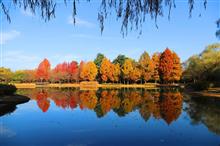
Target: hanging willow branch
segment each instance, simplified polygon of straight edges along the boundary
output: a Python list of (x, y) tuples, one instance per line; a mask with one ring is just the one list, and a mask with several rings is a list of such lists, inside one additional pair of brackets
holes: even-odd
[[(155, 21), (155, 25), (157, 28), (157, 19), (159, 16), (163, 17), (163, 9), (168, 6), (168, 19), (170, 19), (171, 9), (176, 7), (175, 0), (101, 0), (100, 6), (100, 10), (98, 12), (98, 20), (100, 24), (100, 29), (102, 34), (104, 27), (104, 23), (108, 16), (115, 13), (117, 20), (121, 20), (121, 32), (123, 35), (127, 34), (128, 29), (133, 30), (133, 29), (138, 30), (141, 35), (142, 31), (142, 25), (146, 20), (146, 16), (148, 16)], [(6, 0), (0, 0), (1, 9), (5, 15), (8, 21), (11, 22), (9, 11), (9, 7), (11, 3), (16, 7), (22, 8), (25, 10), (29, 9), (35, 15), (38, 11), (43, 20), (48, 21), (52, 18), (55, 18), (56, 6), (57, 0), (14, 0), (10, 1)], [(72, 12), (73, 22), (75, 25), (76, 21), (75, 17), (77, 14), (77, 5), (81, 0), (63, 0), (66, 5), (72, 3)], [(189, 10), (189, 15), (191, 18), (194, 5), (195, 5), (194, 0), (188, 0)], [(203, 0), (204, 7), (206, 10), (207, 0)], [(215, 33), (219, 36), (219, 31)], [(88, 3), (92, 0), (87, 0)], [(217, 24), (220, 23), (218, 19)]]

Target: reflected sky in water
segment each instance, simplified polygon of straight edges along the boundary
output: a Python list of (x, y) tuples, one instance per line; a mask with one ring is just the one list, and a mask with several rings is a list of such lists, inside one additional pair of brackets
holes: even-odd
[(128, 89), (122, 90), (109, 90), (87, 91), (82, 91), (75, 89), (68, 89), (64, 90), (56, 89), (23, 89), (18, 91), (19, 94), (26, 95), (32, 99), (28, 103), (17, 105), (15, 110), (0, 117), (0, 145), (17, 145), (63, 145), (67, 146), (78, 145), (161, 145), (165, 146), (176, 145), (219, 146), (220, 142), (220, 100), (216, 99), (199, 98), (194, 98), (175, 90), (159, 92), (153, 91)]

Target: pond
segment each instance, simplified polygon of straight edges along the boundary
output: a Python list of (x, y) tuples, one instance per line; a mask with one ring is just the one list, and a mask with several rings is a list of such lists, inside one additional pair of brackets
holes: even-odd
[(200, 97), (192, 97), (175, 89), (158, 91), (159, 90), (131, 89), (111, 90), (104, 89), (83, 91), (76, 88), (64, 89), (55, 89), (43, 88), (41, 89), (18, 89), (18, 94), (28, 96), (31, 100), (26, 103), (11, 107), (2, 108), (9, 111), (1, 114), (0, 121), (0, 145), (5, 146), (23, 146), (28, 145), (41, 146), (55, 146), (62, 145), (66, 146), (85, 145), (106, 145), (119, 146), (127, 145), (142, 146), (150, 145), (161, 146), (180, 145), (184, 146), (188, 145), (197, 146), (220, 146), (220, 99)]

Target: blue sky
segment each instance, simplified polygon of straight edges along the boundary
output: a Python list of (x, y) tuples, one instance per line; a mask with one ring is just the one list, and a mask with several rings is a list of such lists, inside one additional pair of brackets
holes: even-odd
[[(45, 23), (38, 15), (34, 16), (30, 12), (19, 9), (12, 9), (10, 11), (12, 22), (8, 23), (1, 11), (2, 20), (0, 22), (2, 27), (1, 34), (2, 38), (0, 42), (3, 51), (1, 59), (3, 67), (8, 67), (13, 70), (24, 69), (31, 69), (36, 68), (41, 60), (48, 58), (51, 63), (52, 67), (61, 62), (74, 60), (78, 61), (82, 60), (86, 61), (94, 59), (99, 52), (104, 54), (112, 60), (119, 54), (123, 54), (134, 59), (138, 59), (141, 54), (146, 51), (151, 55), (155, 52), (162, 52), (167, 46), (180, 55), (182, 61), (185, 61), (191, 55), (200, 53), (206, 45), (220, 41), (215, 36), (216, 26), (215, 22), (220, 16), (220, 1), (216, 0), (209, 0), (206, 11), (204, 9), (202, 1), (197, 1), (193, 13), (192, 18), (189, 18), (187, 1), (181, 0), (176, 0), (176, 9), (172, 9), (170, 22), (167, 18), (167, 9), (164, 10), (164, 17), (159, 17), (157, 23), (160, 28), (156, 29), (155, 24), (149, 17), (143, 26), (143, 32), (141, 36), (139, 36), (137, 31), (129, 32), (127, 36), (123, 38), (120, 32), (121, 22), (116, 20), (113, 15), (106, 20), (103, 34), (101, 35), (97, 18), (97, 14), (99, 7), (99, 0), (95, 0), (89, 3), (85, 2), (80, 2), (78, 6), (77, 23), (75, 27), (71, 22), (71, 15), (72, 9), (71, 5), (66, 7), (62, 2), (59, 2), (57, 6), (56, 19), (52, 19), (51, 21)], [(197, 17), (201, 13), (203, 17)]]

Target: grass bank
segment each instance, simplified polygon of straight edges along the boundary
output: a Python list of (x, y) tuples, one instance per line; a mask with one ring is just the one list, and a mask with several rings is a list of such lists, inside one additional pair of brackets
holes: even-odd
[(87, 89), (109, 88), (142, 88), (155, 89), (159, 89), (161, 85), (153, 83), (139, 84), (116, 84), (118, 83), (112, 84), (113, 83), (100, 84), (96, 82), (81, 82), (79, 83), (64, 83), (58, 84), (60, 83), (41, 84), (29, 83), (14, 83), (12, 84), (16, 86), (16, 88), (49, 88), (69, 88), (73, 87), (83, 89)]

